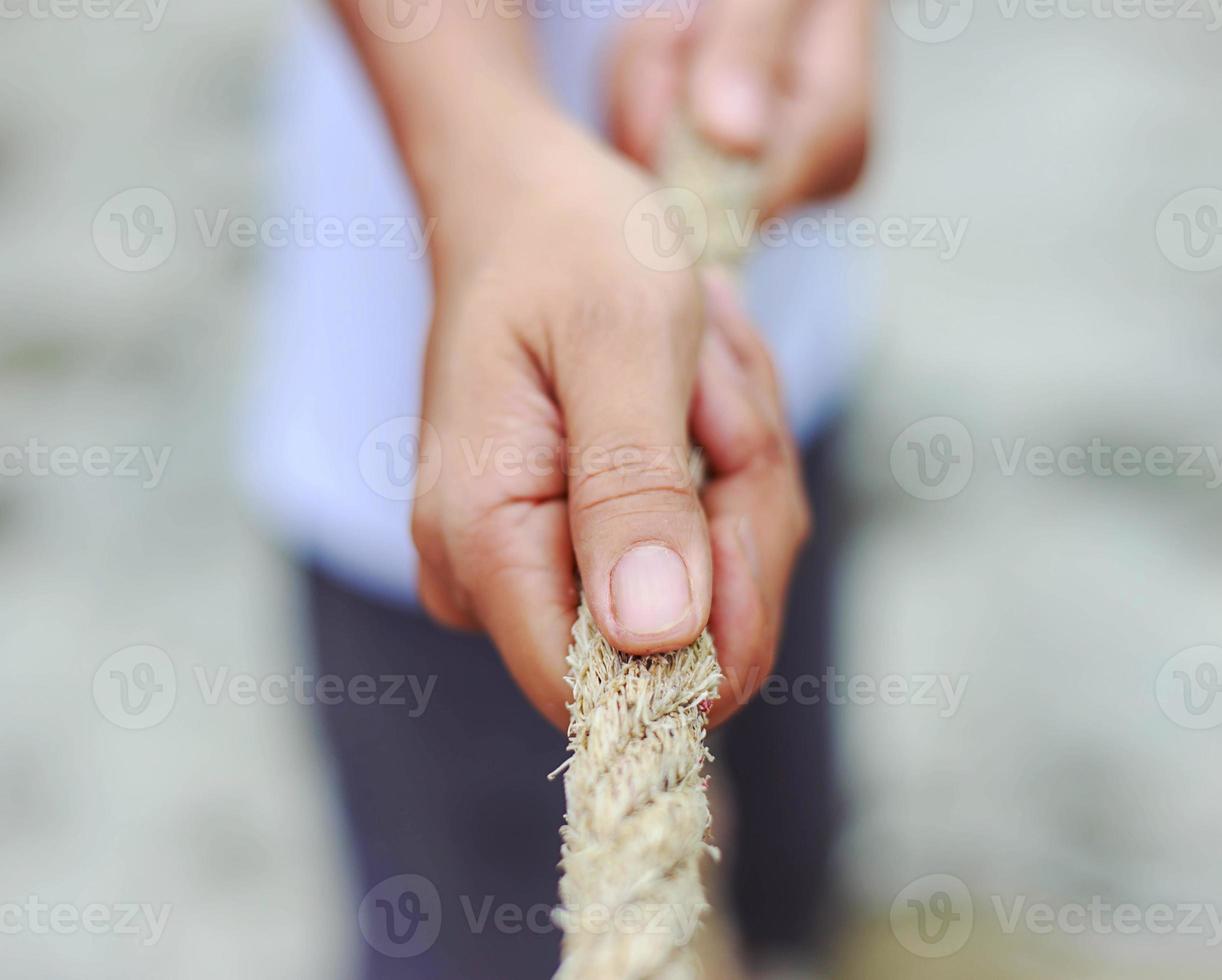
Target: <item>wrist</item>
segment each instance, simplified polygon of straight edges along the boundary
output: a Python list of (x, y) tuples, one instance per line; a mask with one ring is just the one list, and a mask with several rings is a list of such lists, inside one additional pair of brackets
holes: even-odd
[(450, 269), (471, 269), (507, 235), (523, 231), (535, 208), (564, 200), (564, 187), (577, 182), (583, 156), (588, 153), (591, 140), (571, 120), (542, 98), (481, 99), (479, 110), (462, 116), (461, 122), (420, 141), (408, 141), (403, 149), (425, 219), (434, 222), (431, 247), (436, 277)]

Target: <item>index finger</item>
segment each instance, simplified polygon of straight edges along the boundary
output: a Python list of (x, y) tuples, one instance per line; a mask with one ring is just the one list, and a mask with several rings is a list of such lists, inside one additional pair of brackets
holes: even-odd
[(811, 522), (800, 473), (796, 448), (785, 426), (779, 394), (763, 345), (732, 298), (710, 292), (710, 325), (692, 417), (693, 432), (707, 454), (713, 473), (702, 499), (709, 519), (713, 562), (713, 598), (709, 623), (725, 678), (721, 698), (714, 706), (709, 722), (720, 723), (745, 704), (763, 683), (772, 665), (787, 586), (799, 547), (809, 532)]

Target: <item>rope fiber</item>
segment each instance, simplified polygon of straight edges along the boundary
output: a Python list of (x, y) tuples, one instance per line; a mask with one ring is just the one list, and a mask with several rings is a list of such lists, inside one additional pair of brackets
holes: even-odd
[[(701, 974), (690, 942), (707, 905), (700, 875), (701, 858), (719, 854), (709, 840), (711, 822), (703, 766), (713, 759), (705, 744), (707, 714), (722, 678), (711, 637), (706, 630), (692, 645), (664, 655), (632, 656), (615, 651), (599, 631), (582, 599), (568, 654), (570, 688), (569, 759), (552, 775), (565, 774), (566, 823), (562, 830), (560, 904), (554, 916), (564, 934), (562, 963), (555, 980), (689, 980)], [(736, 267), (742, 256), (746, 212), (755, 196), (756, 168), (744, 158), (729, 158), (707, 145), (687, 123), (675, 125), (668, 135), (662, 171), (682, 215), (695, 263)]]

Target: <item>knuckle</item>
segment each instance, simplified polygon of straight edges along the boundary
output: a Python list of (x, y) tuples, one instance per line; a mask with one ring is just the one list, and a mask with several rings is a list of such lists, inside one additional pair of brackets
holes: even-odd
[(776, 470), (789, 468), (792, 463), (792, 449), (788, 435), (780, 426), (768, 423), (762, 419), (749, 429), (749, 441), (747, 449), (755, 465)]
[(761, 335), (757, 331), (751, 330), (752, 344), (759, 363), (761, 372), (769, 382), (774, 391), (779, 387), (778, 374), (774, 357)]
[(803, 545), (809, 541), (815, 530), (815, 518), (813, 510), (805, 494), (799, 489), (797, 496), (795, 524), (797, 546)]
[(776, 649), (774, 639), (766, 627), (740, 652), (741, 662), (734, 670), (737, 676), (734, 683), (726, 685), (732, 693), (735, 710), (741, 709), (753, 700), (767, 683), (775, 665)]
[(695, 473), (687, 447), (661, 446), (647, 447), (638, 442), (609, 442), (606, 447), (590, 447), (583, 451), (570, 478), (570, 509), (575, 516), (595, 521), (637, 513), (671, 513), (691, 509), (695, 504)]
[(859, 114), (855, 112), (846, 122), (838, 138), (838, 150), (834, 157), (835, 164), (828, 170), (821, 193), (828, 195), (842, 194), (853, 188), (864, 174), (869, 156), (868, 120), (864, 108)]
[(418, 592), (421, 605), (426, 613), (434, 620), (443, 621), (449, 608), (447, 603), (442, 600), (440, 587), (432, 574), (422, 567), (419, 576)]
[(451, 594), (447, 586), (433, 573), (421, 568), (418, 591), (420, 603), (427, 615), (436, 622), (444, 626), (457, 629), (467, 628), (473, 624), (463, 608)]
[(713, 7), (715, 25), (709, 33), (708, 46), (718, 48), (717, 53), (729, 57), (761, 59), (773, 50), (779, 31), (778, 26), (779, 16), (786, 0), (740, 0), (740, 2), (719, 4)]
[(530, 553), (524, 546), (523, 521), (534, 505), (529, 502), (508, 501), (468, 515), (456, 522), (453, 531), (454, 574), (459, 585), (475, 597), (492, 582), (507, 573), (521, 573), (533, 568), (529, 557)]
[(695, 339), (699, 332), (700, 294), (695, 276), (687, 273), (680, 275), (657, 273), (644, 277), (635, 272), (631, 277), (619, 276), (616, 282), (593, 287), (584, 295), (574, 297), (565, 309), (560, 329), (562, 335), (581, 345), (630, 332), (638, 333), (643, 337), (657, 337), (663, 330), (687, 332)]
[(767, 397), (773, 400), (779, 400), (781, 387), (778, 373), (774, 359), (765, 342), (756, 331), (751, 330), (748, 349), (750, 361), (764, 387)]
[(728, 454), (725, 465), (728, 470), (750, 472), (754, 477), (778, 486), (788, 486), (788, 475), (795, 469), (794, 452), (787, 432), (774, 422), (766, 418), (762, 412), (737, 418), (728, 434), (732, 447)]
[(413, 543), (423, 563), (440, 567), (447, 565), (447, 550), (440, 512), (434, 506), (423, 506), (418, 499), (412, 512), (410, 524), (410, 532)]
[(745, 316), (741, 318), (727, 318), (723, 323), (726, 335), (735, 356), (754, 379), (764, 384), (770, 397), (778, 396), (780, 389), (779, 378), (772, 352), (760, 331)]

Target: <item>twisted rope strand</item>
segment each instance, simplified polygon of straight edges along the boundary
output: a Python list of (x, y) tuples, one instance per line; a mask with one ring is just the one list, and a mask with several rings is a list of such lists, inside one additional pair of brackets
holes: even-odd
[[(700, 878), (700, 858), (719, 854), (708, 841), (711, 823), (703, 767), (712, 757), (705, 744), (706, 717), (722, 678), (712, 641), (706, 630), (693, 644), (672, 653), (635, 657), (617, 652), (598, 631), (583, 598), (568, 654), (572, 692), (568, 761), (553, 775), (564, 773), (567, 809), (562, 838), (560, 905), (554, 916), (564, 933), (563, 961), (555, 980), (688, 980), (699, 975), (699, 966), (689, 944), (707, 904)], [(701, 262), (734, 266), (741, 258), (746, 206), (755, 198), (755, 170), (749, 163), (725, 157), (705, 144), (688, 125), (676, 125), (669, 135), (663, 170), (673, 186), (696, 192), (700, 213), (691, 213), (691, 194), (674, 196), (688, 210), (686, 227), (703, 231)]]
[(556, 980), (638, 980), (694, 976), (688, 945), (705, 904), (699, 873), (700, 856), (718, 853), (706, 840), (711, 823), (702, 767), (711, 757), (704, 743), (705, 718), (722, 676), (707, 631), (694, 644), (673, 653), (645, 657), (620, 654), (599, 633), (583, 600), (568, 657), (573, 692), (570, 757), (565, 767), (566, 825), (562, 830), (562, 877), (557, 922), (565, 932), (564, 961)]

